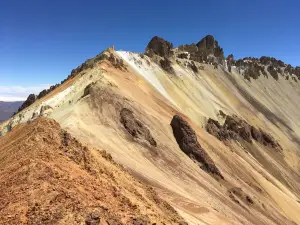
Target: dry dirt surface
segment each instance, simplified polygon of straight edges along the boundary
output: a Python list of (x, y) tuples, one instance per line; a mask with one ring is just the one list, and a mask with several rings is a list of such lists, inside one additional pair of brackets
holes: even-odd
[(158, 197), (153, 189), (144, 185), (131, 176), (119, 165), (115, 163), (107, 152), (86, 148), (68, 133), (61, 129), (59, 124), (53, 120), (45, 118), (39, 118), (26, 124), (19, 125), (4, 137), (0, 137), (0, 224), (102, 224), (108, 224), (112, 225), (123, 224), (185, 224), (182, 219), (170, 205)]

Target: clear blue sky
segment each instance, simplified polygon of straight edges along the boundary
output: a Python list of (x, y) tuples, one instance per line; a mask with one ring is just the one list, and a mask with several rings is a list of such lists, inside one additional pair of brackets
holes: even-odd
[[(68, 75), (72, 69), (76, 67), (88, 58), (92, 57), (111, 45), (118, 49), (142, 52), (150, 39), (155, 35), (161, 36), (170, 41), (175, 45), (197, 42), (207, 34), (212, 34), (224, 49), (226, 55), (232, 53), (238, 58), (248, 56), (259, 57), (263, 55), (272, 56), (292, 65), (300, 65), (300, 2), (296, 0), (292, 1), (264, 0), (253, 0), (243, 1), (239, 0), (198, 1), (194, 0), (186, 1), (179, 0), (167, 1), (160, 0), (144, 1), (140, 0), (124, 1), (93, 1), (23, 0), (0, 1), (0, 99), (4, 92), (39, 90), (44, 85), (58, 83)], [(18, 89), (8, 89), (13, 86)]]

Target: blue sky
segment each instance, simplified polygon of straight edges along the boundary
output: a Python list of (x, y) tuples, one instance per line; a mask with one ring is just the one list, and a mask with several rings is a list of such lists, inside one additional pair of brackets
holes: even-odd
[(66, 78), (70, 71), (88, 58), (92, 57), (111, 45), (118, 49), (142, 52), (150, 39), (156, 35), (163, 37), (175, 45), (197, 42), (207, 34), (212, 34), (224, 49), (226, 55), (232, 53), (238, 58), (247, 56), (258, 57), (265, 55), (275, 57), (293, 65), (300, 65), (300, 1), (257, 0), (241, 1), (236, 0), (200, 1), (193, 0), (182, 1), (174, 0), (165, 1), (161, 0), (143, 1), (139, 0), (125, 1), (95, 1), (21, 0), (12, 0), (0, 2), (0, 100), (12, 97), (23, 98), (31, 92), (36, 92), (51, 84), (57, 83)]

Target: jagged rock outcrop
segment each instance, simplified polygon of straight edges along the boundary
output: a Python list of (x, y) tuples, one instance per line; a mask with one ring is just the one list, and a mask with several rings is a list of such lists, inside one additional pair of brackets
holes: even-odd
[(211, 63), (209, 64), (221, 63), (224, 58), (224, 54), (223, 49), (219, 46), (217, 41), (216, 41), (212, 35), (208, 35), (205, 37), (196, 44), (185, 45), (181, 45), (178, 47), (179, 53), (177, 56), (178, 58), (178, 55), (182, 56), (182, 52), (188, 52), (189, 54), (189, 58), (190, 60), (202, 63)]
[(195, 45), (198, 47), (198, 52), (202, 52), (207, 55), (213, 54), (215, 57), (219, 57), (224, 58), (224, 54), (223, 49), (219, 46), (217, 41), (216, 41), (212, 35), (208, 35), (205, 37)]
[(140, 120), (136, 119), (132, 111), (126, 108), (123, 108), (120, 113), (120, 121), (123, 125), (124, 127), (131, 136), (139, 140), (143, 141), (147, 141), (151, 146), (156, 147), (157, 145), (157, 143), (153, 137), (149, 130)]
[(48, 94), (55, 89), (61, 85), (57, 84), (56, 85), (52, 85), (50, 88), (42, 90), (37, 96), (33, 94), (30, 94), (27, 99), (18, 110), (18, 112), (19, 112), (24, 109), (31, 105), (37, 100), (42, 98)]
[(233, 54), (231, 54), (227, 56), (226, 60), (230, 62), (234, 62), (234, 58)]
[(164, 39), (157, 36), (156, 36), (151, 39), (151, 40), (148, 44), (146, 50), (146, 54), (147, 52), (150, 56), (153, 53), (162, 57), (166, 57), (167, 58), (171, 56), (172, 54), (173, 44), (165, 40)]
[(251, 134), (254, 140), (256, 140), (258, 142), (263, 144), (263, 145), (278, 149), (282, 149), (280, 145), (275, 139), (275, 138), (261, 129), (258, 129), (252, 126), (251, 127)]
[[(268, 74), (269, 74), (276, 80), (278, 80), (280, 75), (285, 77), (287, 81), (286, 75), (293, 75), (295, 76), (291, 78), (296, 82), (297, 82), (296, 76), (300, 80), (300, 67), (295, 67), (295, 68), (290, 65), (286, 65), (283, 61), (279, 60), (276, 59), (272, 57), (262, 56), (261, 58), (247, 57), (246, 57), (242, 59), (232, 61), (231, 66), (236, 66), (237, 70), (239, 73), (244, 75), (244, 78), (250, 81), (252, 79), (250, 78), (257, 79), (262, 74), (266, 77), (268, 78)], [(228, 61), (227, 64), (228, 66)]]
[(18, 112), (19, 112), (24, 109), (31, 105), (32, 104), (36, 101), (37, 97), (35, 94), (30, 94), (26, 100), (20, 107), (18, 110)]
[(233, 139), (234, 140), (238, 140), (238, 134), (232, 131), (225, 128), (226, 127), (221, 126), (219, 122), (210, 118), (209, 119), (207, 123), (206, 128), (206, 129), (208, 132), (209, 133), (216, 137), (220, 140), (222, 141), (227, 140)]
[(231, 68), (233, 64), (234, 66), (235, 62), (233, 54), (229, 54), (231, 55), (228, 55), (226, 59), (227, 63), (227, 67), (229, 72), (231, 73)]
[(256, 128), (245, 121), (245, 120), (241, 119), (234, 115), (232, 116), (227, 115), (224, 124), (222, 125), (217, 121), (210, 118), (208, 120), (206, 127), (207, 132), (216, 137), (221, 141), (230, 140), (244, 140), (252, 144), (253, 139), (258, 142), (265, 146), (267, 146), (276, 149), (282, 149), (279, 143), (272, 136), (261, 129)]
[(241, 119), (240, 119), (236, 116), (227, 116), (225, 121), (224, 125), (223, 125), (225, 129), (232, 131), (240, 136), (241, 138), (250, 143), (252, 143), (251, 128), (249, 124), (245, 121)]
[(276, 80), (278, 80), (279, 76), (278, 78), (278, 73), (276, 72), (278, 72), (274, 66), (272, 65), (270, 65), (270, 67), (269, 65), (267, 69), (271, 76)]
[(197, 136), (195, 132), (185, 120), (181, 117), (177, 115), (175, 115), (172, 120), (171, 123), (171, 128), (172, 126), (174, 136), (181, 150), (192, 159), (198, 162), (199, 163), (201, 168), (208, 172), (212, 174), (214, 174), (223, 179), (225, 179), (224, 178), (219, 170), (213, 161), (203, 148), (202, 148), (197, 139)]
[(127, 70), (127, 68), (123, 61), (123, 59), (117, 57), (112, 53), (111, 52), (108, 58), (108, 59), (115, 68), (125, 71)]
[(185, 45), (180, 45), (178, 48), (178, 50), (183, 52), (187, 52), (194, 55), (194, 53), (195, 55), (197, 51), (198, 53), (198, 46), (197, 48), (196, 44), (192, 43), (194, 44), (187, 45), (189, 44)]
[(56, 84), (51, 86), (50, 87), (49, 89), (45, 89), (42, 91), (37, 95), (37, 99), (39, 99), (45, 96), (49, 93), (54, 90), (61, 85), (57, 84)]
[[(184, 59), (202, 63), (213, 64), (215, 69), (218, 69), (218, 65), (225, 65), (224, 51), (219, 45), (217, 40), (211, 35), (207, 35), (196, 44), (189, 44), (181, 45), (173, 49), (173, 44), (157, 36), (153, 37), (146, 47), (146, 54), (152, 58), (156, 55), (165, 58), (170, 58), (171, 56), (175, 56), (179, 59)], [(279, 80), (279, 75), (294, 75), (291, 79), (297, 82), (296, 76), (300, 81), (300, 67), (294, 67), (272, 57), (263, 56), (260, 58), (250, 57), (246, 57), (242, 59), (235, 60), (231, 53), (226, 59), (228, 72), (232, 73), (232, 67), (236, 66), (237, 72), (243, 75), (245, 79), (251, 81), (251, 79), (258, 79), (262, 75), (268, 78), (269, 73), (275, 80)], [(156, 63), (161, 64), (162, 68), (171, 68), (167, 64), (167, 60), (156, 59)], [(195, 67), (192, 67), (193, 71), (196, 72)]]
[(194, 62), (192, 60), (189, 64), (188, 62), (188, 67), (190, 67), (193, 71), (193, 72), (197, 73), (198, 72), (198, 68)]
[(167, 72), (171, 74), (175, 73), (174, 72), (174, 70), (171, 64), (172, 64), (170, 60), (167, 58), (163, 58), (165, 59), (161, 59), (160, 62), (161, 68)]
[(258, 60), (264, 65), (268, 65), (272, 64), (275, 67), (285, 67), (285, 65), (283, 61), (279, 60), (276, 59), (272, 57), (263, 56)]

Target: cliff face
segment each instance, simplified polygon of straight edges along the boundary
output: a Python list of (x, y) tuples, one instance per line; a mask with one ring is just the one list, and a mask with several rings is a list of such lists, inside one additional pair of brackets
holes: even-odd
[[(53, 118), (66, 130), (80, 141), (98, 149), (104, 149), (111, 154), (114, 160), (125, 167), (134, 177), (151, 186), (190, 224), (206, 223), (213, 224), (287, 224), (300, 223), (299, 219), (300, 179), (299, 175), (300, 123), (300, 90), (296, 75), (288, 75), (295, 78), (286, 79), (289, 66), (277, 60), (248, 58), (237, 60), (232, 55), (224, 59), (215, 40), (209, 37), (196, 44), (175, 47), (159, 39), (154, 46), (151, 54), (139, 54), (111, 49), (95, 57), (73, 71), (71, 78), (0, 126), (3, 134), (12, 129), (7, 135), (12, 134), (17, 125), (26, 123), (41, 116)], [(191, 136), (183, 138), (172, 120), (176, 114), (189, 126), (183, 126)], [(224, 179), (216, 179), (215, 174), (220, 174)]]
[(162, 57), (167, 57), (167, 58), (171, 56), (172, 54), (171, 50), (173, 49), (173, 44), (167, 41), (162, 38), (156, 36), (151, 39), (151, 40), (148, 44), (146, 48), (146, 52), (151, 55), (152, 54), (156, 54)]

